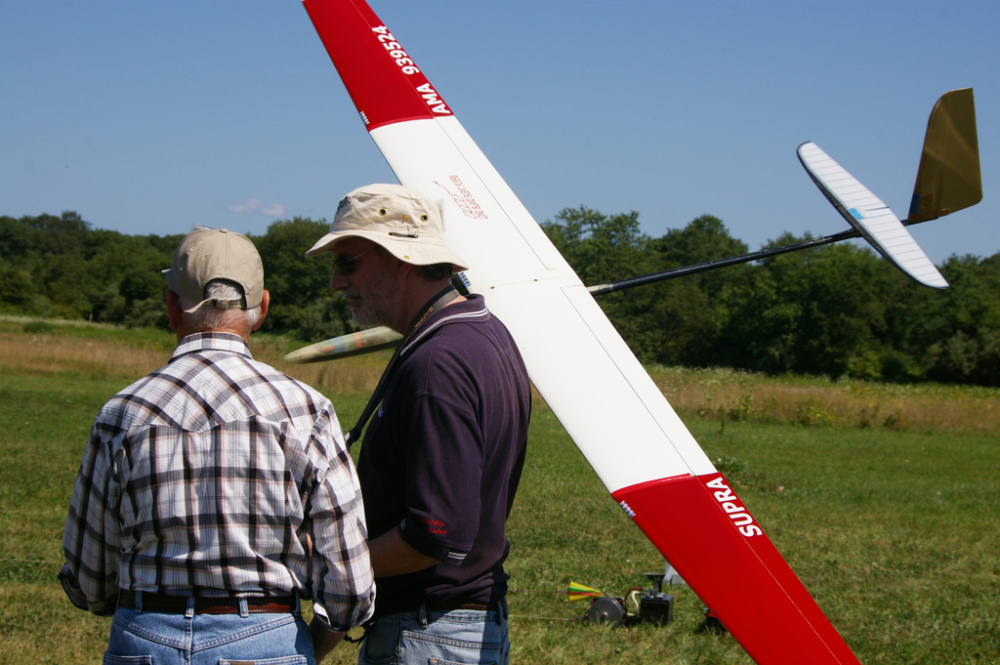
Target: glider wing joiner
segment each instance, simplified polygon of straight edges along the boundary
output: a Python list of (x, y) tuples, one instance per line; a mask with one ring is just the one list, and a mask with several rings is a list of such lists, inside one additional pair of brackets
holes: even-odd
[(366, 127), (400, 182), (441, 202), (448, 245), (472, 267), (463, 276), (472, 292), (485, 294), (490, 310), (503, 320), (519, 345), (532, 381), (615, 499), (755, 660), (762, 665), (824, 665), (858, 663), (852, 653), (723, 476), (714, 467), (601, 310), (590, 293), (456, 119), (453, 112), (391, 32), (362, 0), (304, 0), (305, 6)]

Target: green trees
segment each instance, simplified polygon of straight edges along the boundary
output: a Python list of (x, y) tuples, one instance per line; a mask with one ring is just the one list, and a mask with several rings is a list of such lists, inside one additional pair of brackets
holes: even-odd
[(927, 377), (938, 381), (1000, 386), (1000, 253), (985, 260), (972, 256), (952, 257), (942, 266), (942, 273), (952, 286), (930, 309), (926, 325), (929, 340)]
[(273, 304), (262, 328), (267, 331), (289, 333), (304, 341), (318, 341), (343, 334), (354, 329), (350, 321), (350, 313), (344, 298), (330, 289), (331, 269), (329, 259), (322, 256), (309, 259), (304, 258), (304, 253), (329, 229), (325, 222), (296, 217), (291, 220), (276, 221), (269, 226), (265, 235), (252, 237), (261, 255), (265, 273), (265, 285), (270, 292)]
[(59, 217), (48, 215), (20, 218), (0, 217), (0, 309), (8, 312), (119, 323), (134, 326), (167, 324), (162, 304), (165, 284), (159, 271), (169, 266), (174, 247), (181, 237), (128, 236), (112, 231), (94, 230), (75, 212), (65, 212)]
[[(895, 381), (931, 380), (1000, 386), (1000, 254), (987, 259), (952, 257), (941, 269), (953, 287), (939, 292), (917, 285), (866, 247), (841, 243), (626, 290), (598, 298), (601, 305), (640, 360), (672, 365), (723, 366), (773, 373), (795, 372)], [(608, 216), (584, 207), (564, 210), (542, 226), (587, 285), (748, 253), (747, 245), (731, 237), (721, 220), (706, 214), (681, 229), (673, 229), (653, 240), (639, 233), (637, 214)], [(769, 244), (774, 247), (805, 239), (786, 234)]]
[[(45, 215), (16, 219), (0, 216), (0, 257), (4, 284), (0, 286), (0, 291), (13, 294), (19, 310), (41, 315), (75, 318), (89, 312), (89, 300), (97, 291), (96, 281), (87, 269), (89, 225), (75, 213), (67, 212), (60, 217)], [(5, 299), (4, 303), (8, 308), (12, 302)]]
[[(736, 358), (721, 340), (732, 315), (733, 303), (739, 301), (733, 294), (748, 277), (749, 268), (745, 265), (736, 265), (725, 269), (694, 274), (653, 286), (647, 295), (651, 303), (652, 323), (657, 329), (656, 342), (660, 351), (656, 359), (663, 364), (695, 366), (732, 365)], [(672, 229), (659, 239), (652, 240), (650, 244), (657, 261), (655, 272), (702, 263), (721, 258), (745, 254), (748, 250), (746, 244), (732, 237), (721, 220), (710, 215), (701, 215), (682, 229)]]
[[(792, 371), (839, 376), (846, 374), (878, 379), (878, 356), (885, 333), (883, 296), (898, 276), (868, 249), (842, 244), (777, 256), (753, 267), (754, 277), (749, 289), (742, 289), (727, 335), (729, 343), (745, 348), (743, 361), (733, 362), (737, 366), (774, 373)], [(787, 244), (801, 239), (782, 236), (775, 244)], [(870, 364), (864, 365), (861, 358), (867, 358)]]
[[(641, 361), (672, 365), (723, 366), (773, 373), (798, 372), (894, 381), (934, 380), (1000, 386), (1000, 254), (987, 258), (953, 256), (940, 267), (952, 287), (941, 292), (917, 285), (865, 246), (839, 243), (599, 296), (599, 303)], [(74, 212), (58, 216), (0, 217), (0, 312), (84, 319), (135, 326), (166, 326), (161, 270), (169, 266), (172, 254), (182, 236), (129, 236), (93, 228)], [(567, 208), (541, 226), (588, 286), (747, 253), (748, 247), (730, 234), (721, 220), (706, 214), (655, 239), (640, 232), (638, 212), (607, 215), (587, 207)], [(322, 340), (354, 330), (345, 299), (329, 289), (331, 267), (325, 258), (304, 259), (304, 252), (327, 231), (326, 222), (297, 217), (272, 223), (263, 235), (251, 237), (261, 254), (273, 305), (262, 329), (308, 341)], [(803, 239), (786, 234), (771, 243), (776, 246)]]
[[(163, 298), (166, 285), (161, 271), (170, 266), (172, 255), (183, 234), (168, 236), (128, 236), (113, 231), (95, 230), (76, 213), (67, 212), (58, 217), (47, 215), (20, 218), (0, 217), (0, 312), (81, 319), (139, 327), (146, 326), (167, 327)], [(262, 255), (266, 283), (274, 304), (262, 328), (266, 331), (293, 335), (305, 341), (319, 341), (353, 329), (345, 299), (329, 290), (330, 263), (320, 258), (306, 261), (304, 252), (327, 231), (327, 223), (298, 217), (273, 223), (263, 236), (250, 236)]]

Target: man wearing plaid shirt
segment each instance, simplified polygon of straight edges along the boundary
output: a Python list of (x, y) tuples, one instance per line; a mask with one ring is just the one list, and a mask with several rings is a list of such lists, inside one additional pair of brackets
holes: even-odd
[[(171, 326), (179, 345), (166, 365), (110, 399), (95, 420), (74, 488), (63, 539), (66, 562), (59, 576), (74, 605), (103, 616), (114, 615), (105, 662), (147, 662), (204, 665), (230, 661), (297, 663), (318, 663), (352, 627), (362, 624), (372, 615), (375, 591), (358, 479), (331, 402), (317, 392), (251, 357), (246, 341), (263, 320), (269, 304), (260, 257), (248, 238), (225, 230), (197, 229), (182, 240), (167, 271), (166, 303)], [(313, 598), (314, 620), (307, 627), (300, 616), (299, 597)]]

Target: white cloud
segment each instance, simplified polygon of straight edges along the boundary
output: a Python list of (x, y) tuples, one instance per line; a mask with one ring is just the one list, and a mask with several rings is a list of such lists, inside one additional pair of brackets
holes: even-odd
[(252, 214), (257, 213), (274, 217), (281, 217), (286, 214), (287, 210), (285, 205), (278, 203), (271, 203), (254, 198), (252, 198), (243, 203), (229, 205), (227, 209), (234, 213), (243, 214)]

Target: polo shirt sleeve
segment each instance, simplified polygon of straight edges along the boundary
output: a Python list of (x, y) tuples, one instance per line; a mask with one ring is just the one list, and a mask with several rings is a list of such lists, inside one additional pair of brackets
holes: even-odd
[(459, 366), (439, 358), (439, 363), (417, 378), (415, 392), (403, 391), (414, 396), (404, 407), (407, 413), (406, 448), (406, 465), (410, 472), (406, 476), (406, 516), (400, 524), (400, 533), (405, 542), (421, 553), (443, 562), (460, 565), (471, 549), (480, 527), (482, 477), (484, 465), (483, 440), (477, 418), (478, 390)]

